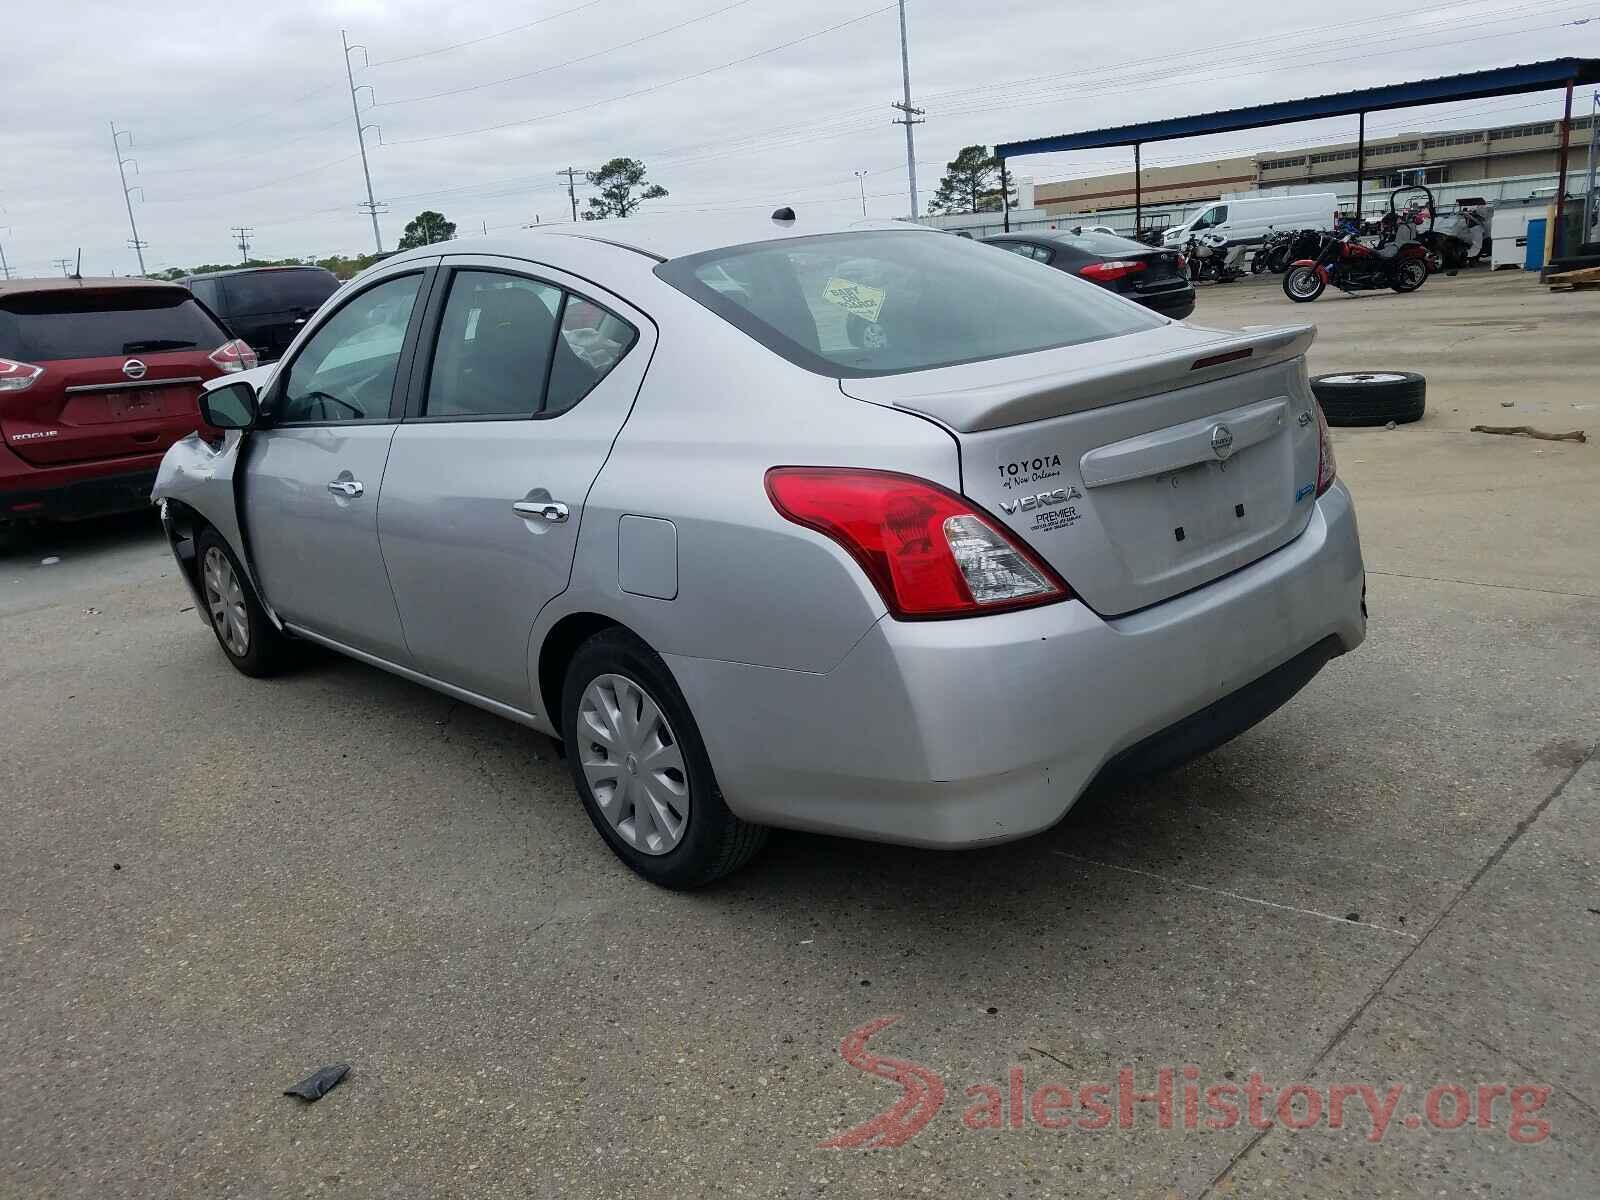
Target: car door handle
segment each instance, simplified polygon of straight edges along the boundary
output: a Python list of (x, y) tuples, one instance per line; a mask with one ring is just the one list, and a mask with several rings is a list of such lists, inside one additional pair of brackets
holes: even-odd
[(364, 486), (360, 481), (339, 479), (327, 483), (327, 488), (331, 493), (349, 498), (361, 497), (364, 492)]
[(565, 503), (550, 501), (522, 500), (513, 503), (512, 508), (520, 516), (527, 518), (541, 518), (552, 523), (559, 523), (567, 521), (571, 512)]

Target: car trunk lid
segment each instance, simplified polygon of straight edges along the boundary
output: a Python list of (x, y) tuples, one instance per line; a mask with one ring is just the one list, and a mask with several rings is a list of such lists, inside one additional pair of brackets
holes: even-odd
[[(0, 430), (9, 449), (30, 464), (43, 466), (160, 452), (199, 426), (197, 398), (203, 381), (220, 374), (204, 353), (188, 352), (59, 361), (42, 364), (46, 371), (32, 388), (13, 394), (0, 394)], [(130, 378), (125, 369), (134, 362), (143, 373), (141, 378)]]
[(1130, 612), (1192, 589), (1248, 564), (1294, 539), (1309, 519), (1317, 472), (1319, 437), (1303, 359), (1315, 331), (1309, 326), (1232, 333), (1175, 325), (1073, 347), (909, 374), (842, 380), (847, 395), (923, 414), (950, 428), (960, 446), (964, 491), (1049, 562), (1090, 606), (1107, 616)]

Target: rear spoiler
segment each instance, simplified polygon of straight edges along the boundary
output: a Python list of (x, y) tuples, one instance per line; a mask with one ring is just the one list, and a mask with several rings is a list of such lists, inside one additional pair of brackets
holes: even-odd
[[(940, 390), (919, 391), (914, 384), (944, 373), (939, 371), (893, 377), (895, 386), (885, 389), (888, 379), (850, 379), (842, 381), (843, 390), (859, 398), (925, 415), (959, 432), (973, 432), (1022, 424), (1129, 401), (1282, 363), (1304, 354), (1315, 338), (1315, 326), (1254, 326), (1234, 334), (1173, 324), (1147, 335), (1110, 339), (1027, 356), (1048, 369), (1025, 377)], [(961, 369), (988, 366), (992, 374), (1004, 374), (1006, 359)], [(1200, 337), (1179, 337), (1177, 330)]]

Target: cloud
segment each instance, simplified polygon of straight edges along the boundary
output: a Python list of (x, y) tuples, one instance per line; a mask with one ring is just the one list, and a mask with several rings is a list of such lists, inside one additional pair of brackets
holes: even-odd
[[(860, 211), (859, 169), (873, 216), (907, 212), (904, 135), (888, 105), (901, 94), (897, 13), (882, 0), (819, 0), (803, 7), (770, 0), (551, 0), (535, 9), (509, 0), (454, 7), (411, 0), (283, 0), (271, 5), (169, 0), (158, 8), (101, 0), (15, 1), (9, 14), (0, 234), (13, 267), (35, 274), (82, 246), (86, 271), (135, 270), (108, 122), (133, 132), (134, 208), (150, 269), (236, 258), (230, 226), (253, 226), (258, 257), (363, 252), (372, 246), (339, 31), (366, 48), (352, 57), (364, 122), (379, 126), (368, 151), (387, 247), (421, 207), (440, 208), (466, 233), (569, 218), (562, 167), (591, 167), (619, 153), (641, 157), (671, 196), (652, 205), (665, 212), (728, 211), (787, 203), (848, 217)], [(1571, 3), (1426, 5), (1401, 18), (1374, 0), (1338, 9), (1243, 0), (1198, 22), (1192, 4), (1163, 2), (1083, 14), (1046, 3), (908, 0), (913, 88), (928, 122), (914, 129), (923, 202), (959, 147), (1569, 54), (1565, 21), (1585, 14)], [(1147, 147), (1145, 162), (1350, 137), (1353, 122), (1328, 122)], [(1374, 118), (1368, 126), (1507, 122), (1557, 111), (1552, 96), (1528, 96)], [(1127, 168), (1118, 151), (1019, 161), (1013, 169), (1043, 179)]]

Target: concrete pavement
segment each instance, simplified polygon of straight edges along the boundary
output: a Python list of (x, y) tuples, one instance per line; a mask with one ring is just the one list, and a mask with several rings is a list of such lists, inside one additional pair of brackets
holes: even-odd
[[(1323, 325), (1314, 369), (1396, 366), (1430, 375), (1429, 416), (1417, 426), (1335, 434), (1342, 473), (1356, 491), (1370, 568), (1371, 636), (1256, 730), (1168, 777), (1096, 793), (1047, 835), (978, 853), (944, 854), (786, 834), (724, 886), (687, 896), (650, 889), (619, 865), (593, 833), (550, 742), (395, 678), (330, 657), (268, 683), (236, 675), (203, 629), (145, 525), (103, 541), (16, 540), (0, 554), (0, 812), (0, 1195), (9, 1196), (1094, 1196), (1600, 1195), (1600, 1023), (1594, 1001), (1600, 965), (1600, 733), (1600, 450), (1464, 433), (1512, 395), (1550, 407), (1506, 423), (1581, 425), (1594, 391), (1596, 297), (1565, 297), (1577, 320), (1522, 275), (1433, 280), (1403, 311), (1378, 296), (1292, 307), (1268, 287), (1203, 288), (1200, 317), (1239, 324), (1310, 317)], [(1235, 1124), (1186, 1128), (1184, 1067), (1198, 1089), (1305, 1084), (1326, 1108), (1332, 1086), (1403, 1087), (1379, 1141), (1364, 1100), (1349, 1093), (1342, 1127)], [(1050, 1083), (1071, 1088), (1071, 1105), (1039, 1112), (1091, 1119), (1083, 1088), (1107, 1085), (1108, 1128), (1042, 1129), (1029, 1103)], [(1174, 1068), (1172, 1128), (1144, 1101), (1124, 1129), (1115, 1110), (1123, 1067), (1143, 1094)], [(313, 1107), (278, 1094), (319, 1065), (351, 1061), (350, 1079)], [(819, 1149), (905, 1096), (919, 1104), (877, 1130), (888, 1148)], [(1440, 323), (1525, 306), (1531, 314), (1515, 337)], [(897, 1014), (851, 1057), (840, 1054), (848, 1033)], [(1459, 1130), (1449, 1124), (1458, 1086), (1475, 1109)], [(1478, 1126), (1479, 1088), (1493, 1086), (1487, 1126)]]

